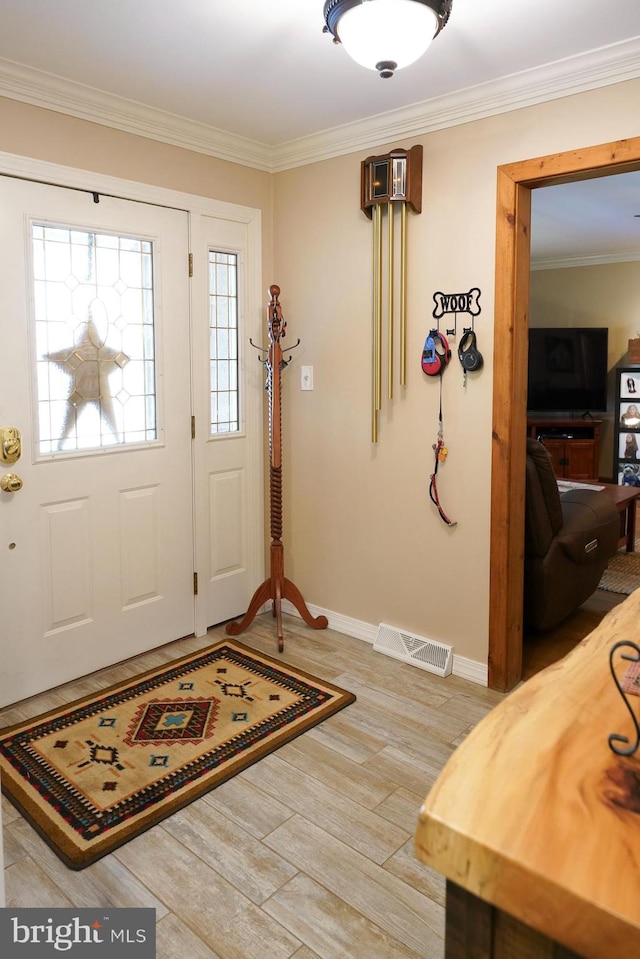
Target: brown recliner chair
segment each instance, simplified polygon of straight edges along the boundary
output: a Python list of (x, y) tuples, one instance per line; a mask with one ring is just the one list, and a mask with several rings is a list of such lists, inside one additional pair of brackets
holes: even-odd
[(528, 437), (526, 463), (524, 624), (536, 630), (547, 630), (558, 624), (584, 602), (596, 589), (609, 560), (617, 550), (620, 526), (618, 513), (614, 503), (602, 490), (572, 489), (560, 495), (550, 455), (540, 442)]

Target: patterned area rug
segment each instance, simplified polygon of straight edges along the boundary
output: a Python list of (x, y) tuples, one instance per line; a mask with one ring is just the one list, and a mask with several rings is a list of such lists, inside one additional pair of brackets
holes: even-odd
[(599, 589), (628, 595), (640, 587), (640, 540), (636, 540), (635, 546), (636, 552), (628, 553), (624, 550), (618, 551), (610, 561), (598, 586)]
[(0, 763), (2, 790), (71, 869), (82, 869), (355, 700), (354, 695), (230, 640), (153, 670), (0, 733)]

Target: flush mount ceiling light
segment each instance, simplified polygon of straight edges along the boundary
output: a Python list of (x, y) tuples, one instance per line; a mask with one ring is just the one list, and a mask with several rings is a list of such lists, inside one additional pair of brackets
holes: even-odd
[(390, 78), (396, 70), (411, 64), (422, 56), (435, 36), (443, 29), (449, 18), (453, 0), (326, 0), (324, 7), (325, 31), (332, 35), (335, 43), (341, 43), (351, 58), (361, 65), (378, 72), (382, 78)]

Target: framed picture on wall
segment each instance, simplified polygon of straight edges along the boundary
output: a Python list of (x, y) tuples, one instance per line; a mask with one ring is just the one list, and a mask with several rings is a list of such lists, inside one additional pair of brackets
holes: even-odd
[(640, 464), (634, 464), (622, 462), (618, 462), (618, 485), (626, 486), (640, 487)]
[(629, 364), (629, 365), (616, 367), (616, 376), (613, 451), (613, 481), (619, 485), (640, 486), (640, 364)]
[(631, 431), (621, 430), (619, 434), (618, 451), (618, 457), (626, 461), (636, 462), (640, 461), (640, 433)]
[(635, 429), (640, 428), (640, 397), (636, 403), (630, 402), (620, 402), (620, 428)]
[(627, 399), (631, 400), (637, 398), (640, 409), (640, 370), (627, 370), (620, 378), (619, 395), (620, 399)]

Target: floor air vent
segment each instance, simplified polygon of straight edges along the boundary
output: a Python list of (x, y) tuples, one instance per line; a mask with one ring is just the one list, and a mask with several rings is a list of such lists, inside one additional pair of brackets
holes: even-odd
[(453, 647), (445, 644), (419, 637), (384, 624), (380, 624), (373, 647), (374, 650), (444, 677), (448, 676), (452, 672), (453, 658)]

